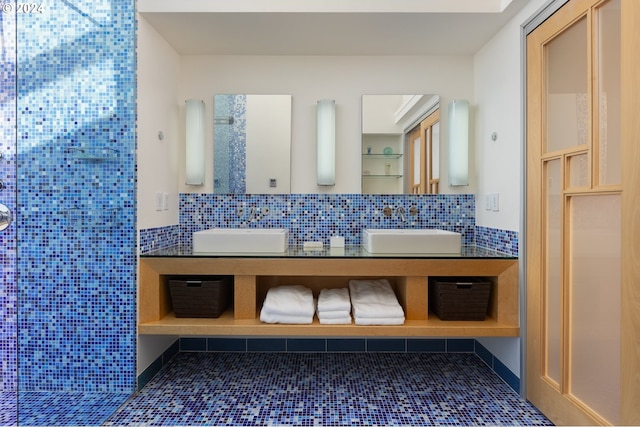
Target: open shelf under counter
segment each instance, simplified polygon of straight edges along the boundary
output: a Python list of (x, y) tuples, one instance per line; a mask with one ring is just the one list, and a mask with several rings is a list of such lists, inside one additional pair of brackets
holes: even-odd
[(353, 324), (341, 325), (322, 325), (315, 317), (312, 324), (267, 324), (260, 321), (258, 317), (251, 319), (235, 319), (232, 310), (228, 310), (218, 318), (213, 319), (201, 318), (177, 318), (171, 313), (157, 321), (140, 324), (138, 329), (140, 334), (153, 335), (208, 336), (270, 336), (321, 337), (434, 337), (469, 337), (492, 336), (513, 337), (519, 335), (519, 326), (501, 324), (489, 317), (483, 321), (443, 321), (431, 314), (427, 320), (406, 320), (403, 325), (357, 325)]
[[(458, 256), (379, 256), (347, 250), (344, 256), (323, 256), (319, 254), (308, 254), (293, 250), (285, 254), (207, 256), (191, 254), (187, 251), (156, 253), (148, 256), (142, 255), (140, 261), (139, 315), (138, 330), (140, 334), (194, 336), (281, 336), (352, 337), (356, 336), (413, 337), (430, 337), (519, 336), (518, 261), (513, 257), (467, 248)], [(322, 288), (347, 287), (349, 279), (386, 278), (391, 282), (406, 317), (404, 325), (321, 325), (315, 317), (314, 323), (301, 325), (267, 324), (259, 321), (259, 313), (268, 288), (290, 284), (300, 284), (311, 288), (316, 296)], [(442, 321), (429, 311), (429, 277), (449, 277), (482, 276), (492, 281), (492, 288), (487, 318), (483, 321)], [(218, 318), (176, 318), (173, 313), (168, 282), (174, 276), (199, 276), (203, 275), (224, 275), (233, 277), (233, 305)]]

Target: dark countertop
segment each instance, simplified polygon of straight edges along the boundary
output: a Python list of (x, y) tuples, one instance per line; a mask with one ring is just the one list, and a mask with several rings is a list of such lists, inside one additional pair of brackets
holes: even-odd
[(177, 245), (140, 254), (140, 258), (158, 258), (162, 257), (179, 258), (342, 258), (362, 259), (379, 258), (400, 258), (441, 259), (517, 259), (517, 256), (507, 254), (493, 250), (473, 245), (463, 246), (460, 254), (395, 254), (369, 253), (360, 246), (347, 246), (343, 248), (326, 248), (319, 250), (305, 250), (299, 246), (289, 247), (286, 252), (252, 253), (193, 253), (192, 248)]

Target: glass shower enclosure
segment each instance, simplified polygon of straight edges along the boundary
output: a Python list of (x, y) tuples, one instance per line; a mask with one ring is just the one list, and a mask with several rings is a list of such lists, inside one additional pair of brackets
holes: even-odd
[(0, 203), (8, 213), (0, 209), (0, 243), (0, 367), (0, 425), (99, 425), (135, 391), (135, 328), (136, 256), (135, 188), (135, 2), (131, 0), (50, 0), (32, 3), (4, 1), (0, 12), (2, 55)]

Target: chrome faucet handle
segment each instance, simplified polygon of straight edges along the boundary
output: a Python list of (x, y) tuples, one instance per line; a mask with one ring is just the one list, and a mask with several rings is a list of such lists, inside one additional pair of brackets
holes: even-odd
[(1, 231), (9, 227), (13, 220), (13, 218), (12, 214), (10, 210), (6, 205), (0, 204), (0, 231)]
[(411, 206), (409, 209), (409, 214), (412, 216), (414, 216), (418, 214), (418, 208), (415, 206)]

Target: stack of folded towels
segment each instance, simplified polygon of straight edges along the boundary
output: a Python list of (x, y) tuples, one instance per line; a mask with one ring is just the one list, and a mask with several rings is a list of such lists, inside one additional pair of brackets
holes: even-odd
[(349, 285), (353, 316), (357, 325), (399, 325), (403, 324), (405, 319), (403, 310), (398, 301), (388, 280), (384, 279), (379, 279), (375, 280), (350, 280)]
[(318, 319), (321, 324), (351, 324), (351, 314), (350, 316), (351, 306), (348, 288), (336, 288), (334, 289), (322, 289), (318, 297), (317, 307)]
[(296, 324), (312, 324), (315, 311), (315, 305), (312, 292), (310, 289), (300, 285), (288, 285), (271, 288), (268, 290), (260, 315), (260, 321), (267, 323)]

